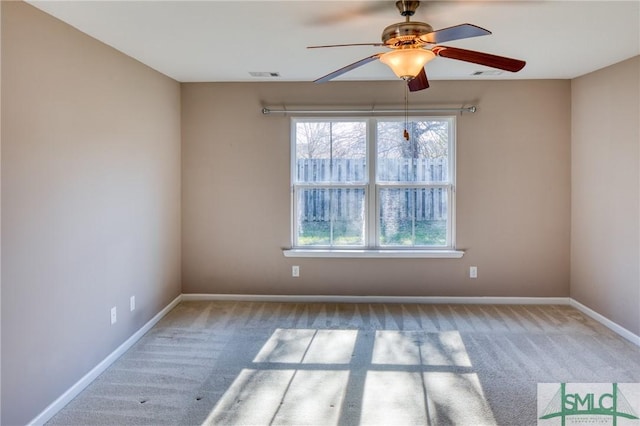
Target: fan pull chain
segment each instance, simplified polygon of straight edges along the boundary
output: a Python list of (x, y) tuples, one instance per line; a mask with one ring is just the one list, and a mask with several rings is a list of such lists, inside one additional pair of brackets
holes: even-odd
[(404, 93), (405, 119), (405, 127), (403, 135), (405, 139), (405, 140), (409, 141), (408, 122), (409, 121), (408, 116), (408, 84), (403, 85), (405, 88)]

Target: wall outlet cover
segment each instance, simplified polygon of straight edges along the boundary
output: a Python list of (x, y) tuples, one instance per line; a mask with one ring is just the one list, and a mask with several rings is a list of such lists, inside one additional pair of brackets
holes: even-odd
[(471, 266), (469, 270), (469, 277), (472, 278), (477, 278), (477, 267), (475, 266)]

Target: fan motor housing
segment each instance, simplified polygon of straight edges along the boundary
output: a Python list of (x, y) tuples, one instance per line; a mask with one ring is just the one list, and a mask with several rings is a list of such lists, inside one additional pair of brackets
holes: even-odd
[(420, 36), (433, 32), (433, 28), (427, 23), (411, 21), (392, 24), (385, 28), (382, 34), (382, 41), (387, 47), (396, 48), (401, 48), (411, 46), (422, 46), (428, 44), (425, 40), (421, 40)]

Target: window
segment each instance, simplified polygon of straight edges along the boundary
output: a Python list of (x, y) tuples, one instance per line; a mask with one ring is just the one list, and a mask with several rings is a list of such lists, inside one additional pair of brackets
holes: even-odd
[[(441, 250), (454, 248), (454, 235), (455, 117), (414, 117), (407, 122), (402, 118), (381, 118), (323, 119), (296, 118), (292, 120), (292, 213), (292, 244), (294, 248), (392, 250), (396, 249)], [(405, 128), (409, 136), (408, 141), (404, 136)]]

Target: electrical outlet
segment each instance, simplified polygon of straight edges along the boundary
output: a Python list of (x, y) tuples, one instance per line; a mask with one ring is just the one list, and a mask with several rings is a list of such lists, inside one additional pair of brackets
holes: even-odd
[(469, 277), (472, 278), (477, 278), (477, 267), (475, 266), (471, 266), (469, 270)]
[(135, 301), (135, 296), (131, 296), (130, 299), (130, 311), (134, 311), (136, 306)]
[(111, 314), (111, 325), (115, 324), (117, 321), (117, 309), (114, 305), (114, 307), (112, 307), (110, 312)]
[(299, 277), (300, 275), (300, 270), (299, 266), (292, 266), (292, 277)]

